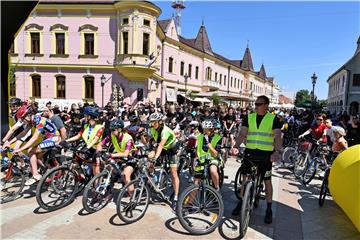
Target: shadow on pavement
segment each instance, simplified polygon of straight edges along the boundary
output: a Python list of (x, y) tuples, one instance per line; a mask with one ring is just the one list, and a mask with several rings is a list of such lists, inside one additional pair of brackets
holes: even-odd
[[(187, 235), (193, 235), (187, 232), (181, 227), (180, 222), (179, 224), (175, 224), (178, 219), (177, 217), (173, 217), (175, 218), (168, 219), (165, 223), (166, 228), (170, 229), (169, 230), (178, 234)], [(176, 229), (176, 227), (181, 228), (181, 231), (180, 229)]]
[[(125, 226), (130, 224), (120, 222), (121, 220), (119, 219), (117, 214), (115, 214), (109, 219), (109, 223), (114, 226)], [(121, 223), (116, 223), (115, 220), (116, 219)]]

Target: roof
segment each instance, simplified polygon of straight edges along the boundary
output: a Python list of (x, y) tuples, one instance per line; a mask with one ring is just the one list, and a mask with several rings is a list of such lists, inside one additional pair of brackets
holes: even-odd
[(265, 69), (264, 64), (262, 64), (259, 73), (258, 71), (258, 76), (261, 78), (266, 80), (267, 79), (266, 74), (266, 73)]
[(247, 47), (244, 54), (243, 59), (241, 66), (244, 70), (254, 71), (253, 63), (249, 47)]
[(211, 45), (208, 37), (206, 29), (204, 25), (203, 24), (200, 28), (196, 38), (194, 42), (196, 48), (211, 55), (213, 55), (212, 48), (211, 50)]
[(163, 32), (166, 33), (166, 30), (171, 21), (171, 19), (168, 19), (164, 20), (159, 20), (158, 23)]

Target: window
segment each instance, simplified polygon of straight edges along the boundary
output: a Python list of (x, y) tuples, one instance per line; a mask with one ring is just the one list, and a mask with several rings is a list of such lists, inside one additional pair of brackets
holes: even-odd
[(217, 82), (217, 72), (215, 72), (215, 82)]
[(151, 27), (150, 26), (150, 21), (146, 19), (144, 19), (143, 24), (145, 26)]
[(206, 80), (211, 80), (212, 76), (212, 69), (209, 67), (207, 67), (206, 70)]
[(88, 99), (94, 99), (94, 77), (87, 76), (89, 77), (85, 77), (85, 98)]
[(85, 44), (85, 52), (84, 50), (85, 55), (94, 55), (94, 34), (92, 33), (86, 33), (84, 34)]
[(184, 74), (184, 62), (181, 62), (180, 71), (180, 75), (183, 76)]
[(198, 65), (197, 67), (196, 65), (195, 74), (195, 78), (198, 79), (199, 69)]
[(240, 85), (241, 83), (240, 87), (242, 90), (243, 86), (243, 81), (241, 81)]
[(123, 48), (123, 54), (128, 54), (128, 32), (122, 32)]
[(65, 34), (63, 33), (55, 33), (56, 43), (56, 54), (64, 55), (65, 53)]
[(360, 86), (360, 74), (353, 74), (353, 86)]
[(32, 33), (30, 34), (31, 36), (31, 54), (40, 54), (40, 33)]
[(168, 72), (172, 73), (173, 71), (173, 58), (171, 57), (170, 56), (169, 61)]
[(224, 77), (224, 85), (226, 85), (227, 76), (225, 74)]
[(188, 66), (188, 75), (191, 79), (192, 71), (192, 66), (190, 63)]
[(32, 97), (42, 98), (41, 97), (41, 79), (40, 75), (35, 75), (33, 76), (32, 77)]
[(9, 51), (10, 54), (14, 54), (15, 53), (14, 48), (14, 43), (12, 43)]
[(147, 33), (143, 33), (143, 55), (149, 55), (149, 41), (150, 35)]
[(9, 86), (10, 84), (10, 95), (11, 97), (15, 97), (16, 95), (16, 86), (15, 73), (13, 77), (11, 80)]
[(65, 98), (65, 76), (57, 76), (56, 79), (56, 97), (59, 98)]
[(122, 24), (125, 25), (129, 24), (129, 19), (127, 18), (123, 18), (122, 20)]
[(222, 74), (220, 74), (219, 79), (219, 83), (222, 84)]
[(342, 88), (344, 88), (345, 82), (345, 76), (343, 76), (342, 79)]
[(239, 89), (240, 85), (240, 79), (238, 79), (238, 86), (237, 86)]
[(254, 83), (250, 82), (250, 90), (253, 90), (253, 84)]
[(231, 77), (230, 83), (230, 87), (234, 86), (233, 85), (233, 77)]

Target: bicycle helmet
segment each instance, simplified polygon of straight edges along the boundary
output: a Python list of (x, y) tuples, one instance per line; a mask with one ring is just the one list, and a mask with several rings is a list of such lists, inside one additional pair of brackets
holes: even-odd
[(88, 106), (90, 107), (86, 107), (84, 111), (84, 115), (93, 116), (91, 117), (97, 118), (99, 115), (99, 109), (95, 107), (92, 107)]
[(202, 128), (205, 129), (209, 129), (214, 128), (214, 125), (212, 121), (210, 120), (204, 120), (202, 123)]
[(149, 121), (158, 121), (162, 120), (163, 116), (161, 113), (152, 113), (149, 118)]
[(16, 118), (18, 119), (23, 118), (31, 112), (32, 108), (30, 105), (25, 105), (21, 107), (17, 110), (16, 114)]
[(221, 129), (221, 124), (219, 120), (218, 119), (214, 119), (212, 120), (214, 128), (219, 129)]
[(19, 98), (11, 98), (8, 103), (10, 104), (8, 105), (18, 105), (18, 106), (22, 104), (22, 100)]
[(133, 115), (129, 116), (129, 121), (132, 122), (137, 122), (138, 121), (138, 117), (136, 115)]
[(111, 130), (109, 131), (114, 131), (116, 129), (120, 129), (124, 128), (124, 122), (121, 120), (113, 120), (110, 124), (109, 129)]

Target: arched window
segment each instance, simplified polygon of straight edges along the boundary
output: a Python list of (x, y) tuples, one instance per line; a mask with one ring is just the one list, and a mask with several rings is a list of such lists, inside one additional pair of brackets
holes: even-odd
[(211, 80), (212, 75), (212, 71), (210, 67), (207, 67), (206, 70), (206, 80)]
[(65, 80), (65, 76), (61, 75), (57, 75), (59, 76), (56, 76), (56, 97), (59, 98), (66, 98), (66, 94), (64, 93), (66, 93), (65, 88), (66, 90), (65, 85), (66, 87)]
[(39, 75), (33, 75), (32, 78), (32, 97), (41, 98), (41, 76)]

